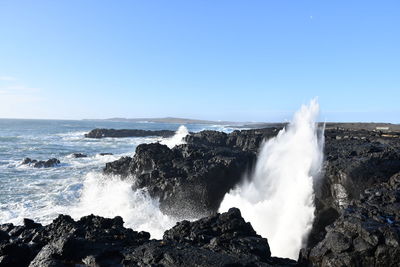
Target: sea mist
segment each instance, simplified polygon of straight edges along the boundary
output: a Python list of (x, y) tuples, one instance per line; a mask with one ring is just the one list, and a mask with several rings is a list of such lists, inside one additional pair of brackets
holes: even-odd
[(285, 257), (297, 260), (299, 251), (308, 234), (311, 229), (315, 210), (314, 202), (313, 181), (320, 173), (323, 157), (323, 132), (318, 133), (316, 121), (319, 111), (319, 106), (316, 100), (312, 100), (308, 105), (303, 105), (300, 110), (296, 112), (292, 121), (287, 127), (279, 132), (277, 136), (265, 142), (261, 145), (254, 173), (238, 187), (225, 195), (220, 207), (220, 211), (225, 211), (232, 207), (239, 207), (244, 218), (251, 223), (257, 233), (268, 239), (271, 250), (273, 256)]

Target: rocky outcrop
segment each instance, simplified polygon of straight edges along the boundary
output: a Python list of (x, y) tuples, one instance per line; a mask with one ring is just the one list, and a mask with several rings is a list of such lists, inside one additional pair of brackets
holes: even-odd
[(270, 257), (270, 252), (267, 239), (262, 238), (256, 234), (250, 224), (245, 222), (237, 209), (231, 209), (227, 213), (219, 214), (194, 222), (183, 221), (165, 233), (163, 240), (149, 240), (150, 236), (147, 232), (138, 232), (123, 227), (123, 221), (121, 217), (109, 219), (91, 215), (75, 221), (69, 216), (61, 215), (49, 225), (43, 226), (26, 219), (23, 226), (15, 226), (11, 224), (0, 225), (0, 266), (90, 266), (275, 266), (293, 266), (297, 262), (290, 260)]
[(22, 162), (21, 164), (25, 165), (29, 165), (34, 167), (35, 168), (48, 168), (57, 166), (60, 162), (58, 159), (54, 158), (52, 158), (46, 161), (43, 161), (33, 160), (29, 158), (25, 158)]
[(250, 167), (249, 163), (253, 161), (255, 157), (253, 153), (221, 148), (215, 148), (211, 150), (206, 147), (187, 144), (170, 149), (166, 145), (156, 144), (143, 144), (138, 146), (134, 158), (124, 157), (112, 163), (107, 163), (104, 172), (109, 173), (120, 174), (125, 178), (136, 177), (132, 181), (134, 188), (146, 188), (151, 196), (160, 200), (160, 207), (164, 212), (178, 216), (186, 216), (190, 214), (196, 217), (204, 216), (215, 212), (225, 193), (241, 180), (242, 170)]
[(342, 210), (339, 218), (332, 224), (327, 227), (327, 232), (323, 240), (318, 243), (314, 247), (302, 250), (301, 260), (305, 265), (314, 266), (398, 266), (400, 259), (400, 173), (395, 174), (388, 182), (376, 184), (364, 191), (359, 200), (352, 200), (346, 208)]
[(87, 138), (102, 138), (111, 137), (115, 138), (128, 137), (144, 137), (151, 136), (170, 137), (174, 135), (175, 133), (174, 131), (166, 130), (158, 130), (154, 131), (150, 130), (130, 129), (95, 129), (84, 135)]
[(387, 182), (391, 176), (400, 171), (400, 138), (398, 138), (396, 133), (389, 134), (380, 132), (361, 130), (330, 129), (325, 131), (325, 151), (324, 172), (322, 177), (316, 180), (315, 189), (315, 199), (317, 211), (312, 232), (309, 239), (309, 246), (313, 246), (325, 237), (325, 227), (331, 224), (339, 217), (341, 210), (346, 208), (352, 200), (358, 200), (364, 191), (366, 189), (377, 183)]
[(273, 265), (284, 263), (290, 265), (295, 265), (297, 262), (286, 259), (286, 260), (271, 257), (271, 255), (267, 239), (261, 237), (254, 231), (250, 223), (244, 221), (239, 210), (235, 208), (231, 208), (227, 213), (220, 214), (210, 217), (204, 218), (194, 222), (184, 221), (180, 222), (174, 227), (164, 233), (164, 240), (177, 242), (183, 244), (193, 245), (216, 252), (236, 257), (239, 251), (241, 256), (241, 263), (245, 265), (249, 263), (264, 262)]
[(251, 170), (255, 160), (257, 150), (264, 137), (276, 135), (277, 129), (251, 130), (241, 134), (237, 131), (230, 134), (213, 131), (205, 131), (189, 135), (185, 139), (186, 144), (180, 145), (171, 149), (164, 145), (156, 143), (152, 144), (142, 144), (137, 147), (134, 157), (124, 157), (116, 161), (105, 164), (104, 173), (121, 175), (124, 179), (131, 178), (134, 188), (147, 188), (151, 196), (159, 199), (161, 208), (164, 212), (178, 216), (187, 217), (188, 214), (197, 217), (205, 216), (216, 212), (226, 192), (233, 188), (241, 180), (245, 170)]
[[(125, 177), (130, 177), (135, 188), (148, 188), (151, 195), (159, 198), (164, 211), (181, 211), (186, 215), (194, 210), (203, 215), (215, 212), (223, 196), (234, 186), (241, 181), (242, 177), (254, 166), (257, 151), (263, 140), (275, 136), (279, 129), (275, 128), (253, 130), (237, 131), (229, 134), (212, 131), (204, 131), (188, 135), (185, 139), (186, 144), (170, 149), (159, 144), (151, 144), (138, 146), (134, 157), (125, 157), (106, 165), (105, 172), (119, 174)], [(326, 227), (338, 220), (346, 221), (351, 217), (342, 215), (354, 201), (359, 201), (365, 190), (374, 185), (388, 182), (389, 178), (400, 171), (400, 133), (390, 132), (369, 131), (361, 129), (350, 129), (332, 128), (325, 131), (325, 156), (323, 174), (315, 182), (315, 189), (316, 217), (307, 245), (308, 249), (315, 247), (327, 237)]]

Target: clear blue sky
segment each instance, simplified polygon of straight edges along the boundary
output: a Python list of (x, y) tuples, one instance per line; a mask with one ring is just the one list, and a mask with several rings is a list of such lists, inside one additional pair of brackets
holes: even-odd
[(400, 123), (400, 1), (321, 1), (243, 1), (203, 1), (198, 0), (166, 1), (93, 1), (36, 1), (0, 0), (0, 118), (51, 118), (69, 119), (123, 117), (158, 117), (171, 116), (203, 119), (247, 121), (278, 121), (290, 118), (292, 112), (312, 98), (318, 95), (322, 112), (321, 119), (329, 121), (384, 121)]

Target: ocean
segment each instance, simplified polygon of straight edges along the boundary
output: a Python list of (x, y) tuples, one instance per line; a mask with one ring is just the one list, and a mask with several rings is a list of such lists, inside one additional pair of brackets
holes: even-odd
[[(41, 120), (7, 119), (0, 119), (0, 224), (5, 223), (22, 224), (23, 218), (30, 218), (43, 224), (49, 223), (60, 214), (68, 214), (77, 219), (86, 215), (93, 214), (107, 217), (122, 216), (127, 227), (151, 232), (152, 237), (160, 237), (164, 230), (174, 225), (176, 220), (161, 213), (158, 207), (158, 201), (150, 198), (144, 190), (134, 191), (129, 181), (121, 181), (118, 177), (106, 176), (101, 173), (105, 163), (116, 160), (123, 156), (133, 156), (136, 146), (142, 143), (161, 142), (171, 143), (177, 138), (166, 140), (160, 137), (130, 138), (113, 138), (93, 139), (85, 138), (84, 134), (95, 128), (133, 129), (154, 130), (178, 130), (180, 124), (162, 123), (140, 123), (103, 121)], [(31, 166), (21, 164), (22, 160), (27, 157), (38, 160), (59, 159), (61, 163), (57, 167), (47, 168), (35, 168)], [(209, 129), (230, 132), (232, 129), (217, 125), (186, 124), (187, 130), (193, 132)], [(83, 158), (72, 158), (71, 153), (83, 153), (89, 157)], [(100, 153), (113, 153), (101, 157)]]

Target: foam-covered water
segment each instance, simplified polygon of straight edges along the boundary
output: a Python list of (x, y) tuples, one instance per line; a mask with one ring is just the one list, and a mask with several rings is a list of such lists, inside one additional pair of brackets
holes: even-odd
[[(136, 146), (142, 143), (159, 142), (166, 143), (171, 147), (182, 142), (182, 138), (190, 131), (195, 132), (206, 129), (216, 129), (218, 126), (204, 125), (193, 125), (189, 124), (182, 127), (178, 124), (158, 123), (140, 123), (97, 121), (64, 121), (42, 120), (14, 120), (0, 119), (0, 223), (10, 222), (21, 225), (23, 218), (31, 218), (45, 224), (50, 222), (59, 214), (69, 214), (75, 218), (90, 214), (102, 215), (107, 217), (122, 216), (126, 226), (139, 230), (150, 231), (153, 237), (160, 237), (163, 231), (173, 225), (175, 221), (162, 214), (159, 209), (157, 200), (151, 199), (145, 191), (132, 191), (129, 181), (121, 181), (119, 177), (103, 176), (102, 169), (106, 163), (118, 159), (122, 156), (133, 156)], [(84, 137), (84, 134), (95, 128), (101, 128), (159, 130), (177, 130), (176, 135), (168, 139), (157, 137), (135, 138), (115, 138), (89, 139)], [(39, 169), (20, 164), (25, 157), (40, 160), (46, 160), (53, 157), (58, 158), (61, 162), (60, 166), (53, 168), (47, 168)], [(71, 153), (80, 153), (87, 154), (87, 158), (72, 158)], [(113, 153), (113, 155), (100, 156), (100, 153)]]
[(260, 149), (254, 173), (239, 186), (225, 196), (220, 208), (221, 211), (225, 211), (231, 207), (238, 207), (246, 220), (250, 221), (257, 233), (268, 239), (272, 255), (291, 258), (297, 260), (299, 251), (311, 228), (314, 217), (314, 205), (313, 180), (317, 177), (321, 167), (323, 156), (323, 134), (318, 131), (316, 121), (319, 111), (319, 104), (313, 99), (308, 106), (302, 106), (286, 129), (281, 130), (277, 136), (263, 143)]

